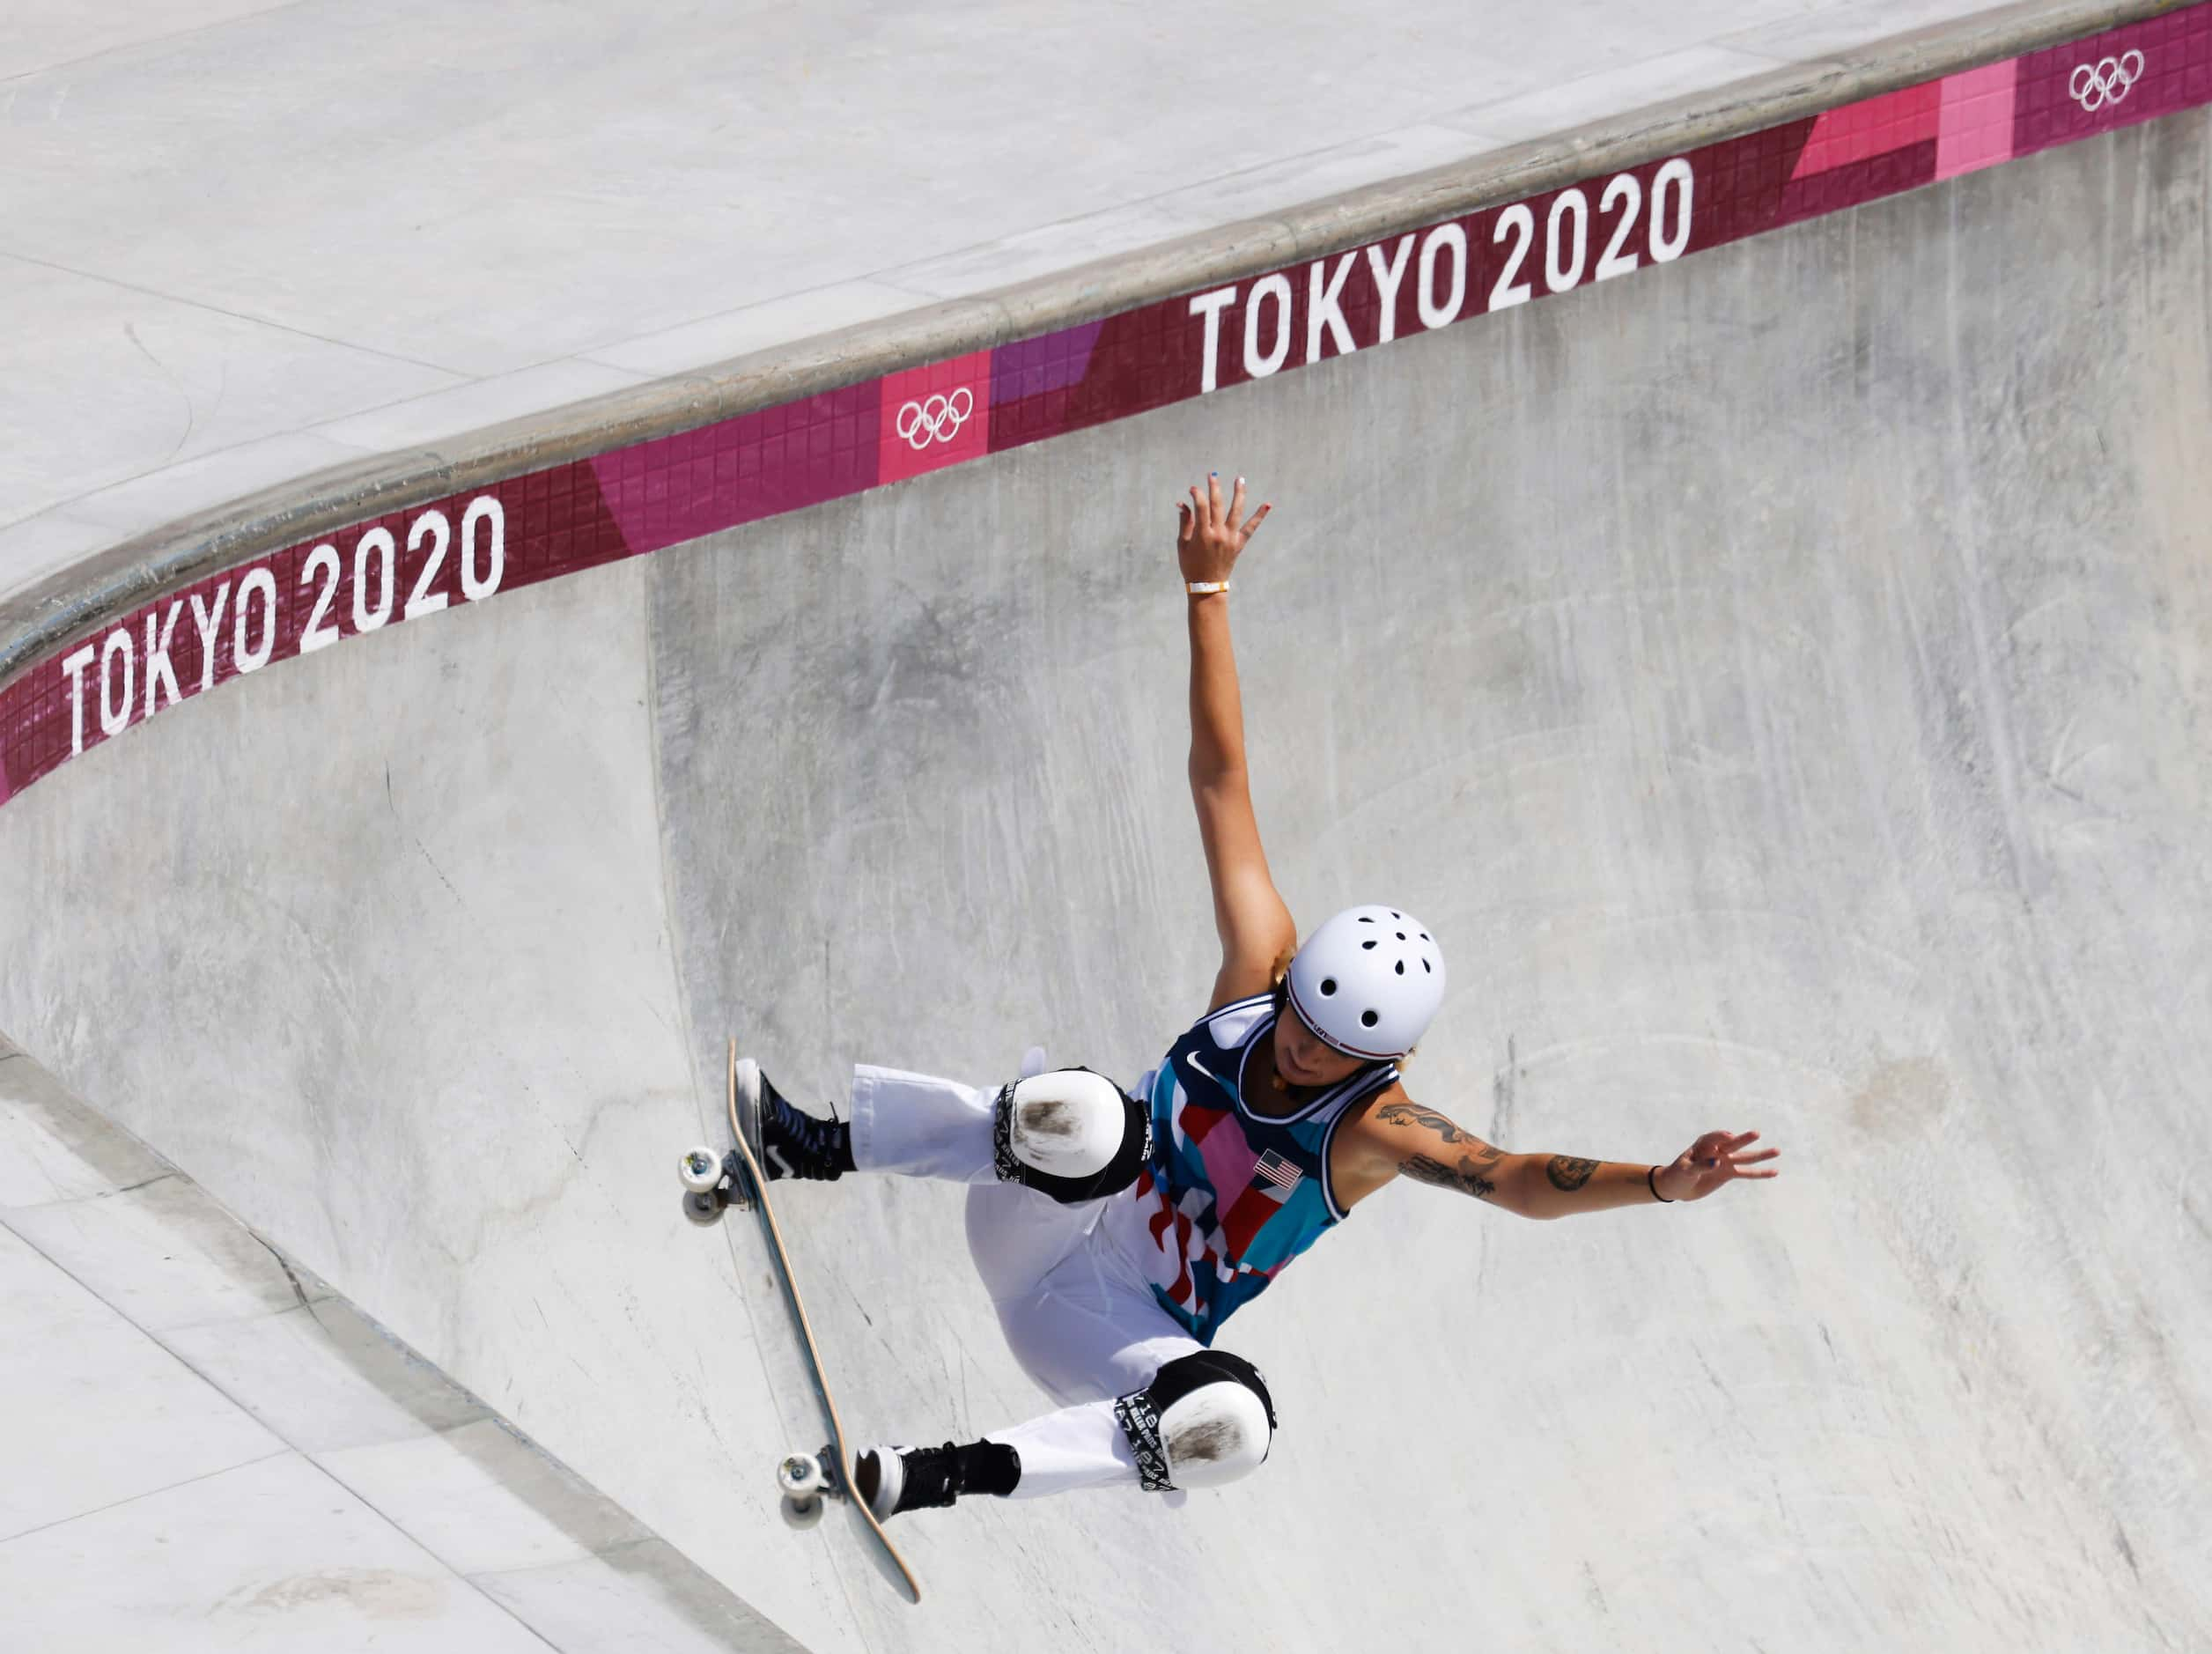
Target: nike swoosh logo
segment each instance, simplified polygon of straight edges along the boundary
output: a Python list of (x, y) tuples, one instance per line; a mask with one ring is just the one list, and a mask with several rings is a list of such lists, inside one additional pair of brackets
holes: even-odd
[(1200, 1061), (1194, 1052), (1185, 1058), (1190, 1066), (1219, 1085), (1226, 1085), (1225, 1082)]

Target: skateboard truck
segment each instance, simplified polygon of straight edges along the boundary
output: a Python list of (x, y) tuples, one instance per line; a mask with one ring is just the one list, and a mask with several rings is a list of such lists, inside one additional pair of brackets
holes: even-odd
[(777, 1487), (782, 1496), (782, 1515), (786, 1525), (796, 1529), (809, 1529), (821, 1521), (829, 1499), (843, 1499), (850, 1496), (837, 1474), (836, 1444), (827, 1443), (816, 1454), (793, 1453), (780, 1462), (776, 1472)]
[(704, 1227), (719, 1223), (726, 1207), (749, 1211), (753, 1204), (749, 1175), (741, 1159), (734, 1149), (728, 1156), (718, 1158), (711, 1149), (703, 1146), (685, 1151), (679, 1171), (686, 1192), (683, 1201), (684, 1215), (694, 1223)]

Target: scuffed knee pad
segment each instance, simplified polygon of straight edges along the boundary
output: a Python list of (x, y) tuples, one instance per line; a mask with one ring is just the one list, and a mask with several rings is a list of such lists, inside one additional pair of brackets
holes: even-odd
[(1276, 1422), (1269, 1392), (1259, 1372), (1249, 1362), (1231, 1353), (1201, 1349), (1163, 1364), (1147, 1388), (1119, 1399), (1115, 1404), (1117, 1419), (1134, 1451), (1142, 1485), (1147, 1492), (1210, 1487), (1235, 1480), (1257, 1468), (1266, 1459)]
[(1125, 1096), (1113, 1082), (1084, 1067), (1039, 1074), (1003, 1087), (996, 1101), (993, 1155), (999, 1178), (1038, 1190), (1065, 1204), (1077, 1204), (1121, 1192), (1135, 1181), (1151, 1153), (1150, 1110), (1145, 1103)]

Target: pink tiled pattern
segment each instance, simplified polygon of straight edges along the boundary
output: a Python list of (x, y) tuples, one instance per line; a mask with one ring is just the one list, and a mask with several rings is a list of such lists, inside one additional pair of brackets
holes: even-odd
[(986, 351), (886, 376), (882, 382), (878, 481), (888, 484), (980, 456), (988, 451), (992, 382), (991, 353)]
[(1934, 82), (1844, 107), (1818, 116), (1792, 174), (1795, 180), (1907, 149), (1937, 137), (1946, 82)]
[(1942, 84), (1941, 127), (1937, 148), (1936, 179), (1949, 178), (2008, 160), (2012, 154), (2015, 93), (2018, 73), (2018, 60), (2008, 61), (1949, 77)]

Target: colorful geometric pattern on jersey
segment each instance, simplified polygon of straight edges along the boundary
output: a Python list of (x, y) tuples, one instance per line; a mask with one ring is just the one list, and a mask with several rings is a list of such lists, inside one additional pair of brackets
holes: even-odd
[(1265, 1289), (1289, 1262), (1346, 1215), (1330, 1186), (1329, 1154), (1333, 1133), (1353, 1104), (1397, 1079), (1395, 1064), (1373, 1064), (1311, 1100), (1294, 1114), (1279, 1118), (1255, 1113), (1242, 1101), (1245, 1067), (1275, 1024), (1274, 996), (1265, 994), (1224, 1006), (1187, 1030), (1142, 1086), (1153, 1109), (1154, 1151), (1151, 1162), (1129, 1194), (1110, 1203), (1106, 1219), (1125, 1252), (1139, 1262), (1160, 1305), (1200, 1342), (1208, 1344), (1227, 1318)]

